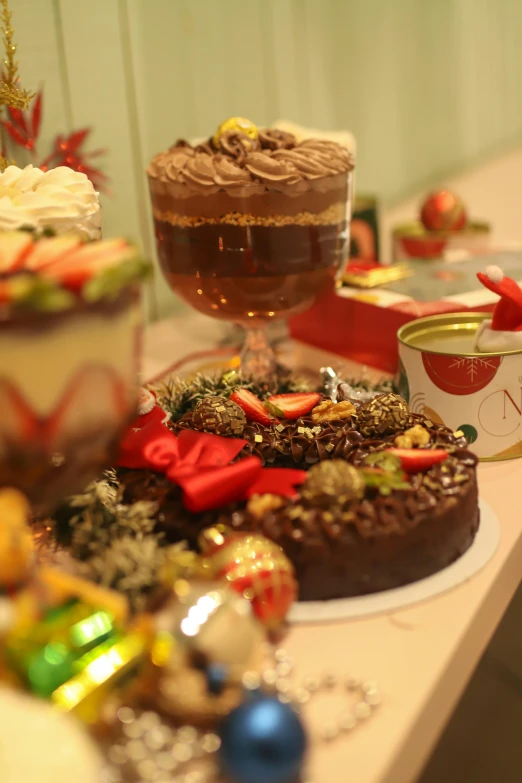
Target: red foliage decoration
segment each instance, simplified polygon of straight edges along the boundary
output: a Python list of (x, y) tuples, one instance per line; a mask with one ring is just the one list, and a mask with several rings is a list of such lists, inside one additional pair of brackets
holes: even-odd
[[(90, 133), (91, 128), (84, 128), (73, 132), (66, 136), (58, 134), (55, 139), (50, 153), (40, 163), (34, 162), (38, 167), (45, 171), (60, 166), (66, 166), (83, 173), (90, 179), (97, 190), (108, 192), (107, 184), (109, 178), (98, 168), (92, 164), (93, 159), (105, 154), (107, 150), (101, 149), (86, 151), (84, 147)], [(0, 124), (14, 144), (31, 152), (34, 160), (38, 161), (36, 145), (41, 126), (43, 97), (41, 89), (37, 94), (31, 109), (25, 111), (11, 107), (7, 107), (9, 118), (0, 120)], [(5, 150), (2, 154), (7, 157)]]

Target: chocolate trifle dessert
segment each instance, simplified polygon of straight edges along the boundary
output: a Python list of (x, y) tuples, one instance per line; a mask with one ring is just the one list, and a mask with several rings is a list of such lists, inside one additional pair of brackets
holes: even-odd
[(149, 181), (160, 264), (172, 289), (191, 305), (205, 314), (241, 323), (288, 317), (309, 307), (320, 294), (331, 286), (348, 253), (350, 180), (354, 164), (353, 156), (341, 145), (326, 140), (310, 139), (298, 143), (292, 134), (274, 129), (259, 129), (248, 120), (234, 118), (222, 124), (213, 136), (196, 146), (182, 140), (154, 157), (147, 170)]
[(182, 409), (170, 396), (167, 406), (177, 420), (169, 422), (171, 430), (178, 435), (187, 429), (240, 440), (244, 445), (238, 457), (257, 456), (265, 466), (303, 469), (294, 497), (268, 493), (254, 495), (231, 506), (195, 514), (186, 510), (179, 487), (163, 475), (149, 470), (121, 469), (119, 475), (127, 502), (146, 500), (158, 503), (157, 528), (172, 541), (186, 541), (196, 549), (201, 530), (219, 521), (233, 530), (260, 532), (280, 545), (294, 566), (299, 585), (299, 600), (321, 600), (371, 593), (414, 582), (448, 566), (470, 547), (479, 524), (476, 460), (464, 436), (411, 411), (403, 398), (389, 391), (359, 404), (346, 397), (342, 384), (334, 400), (312, 391), (266, 394), (263, 400), (249, 389), (221, 386), (220, 393), (201, 396), (201, 383), (192, 396), (184, 388)]

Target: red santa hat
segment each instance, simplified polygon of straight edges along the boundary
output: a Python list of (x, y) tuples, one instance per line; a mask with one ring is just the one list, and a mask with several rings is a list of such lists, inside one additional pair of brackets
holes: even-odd
[(505, 276), (500, 268), (496, 266), (488, 266), (484, 273), (477, 273), (478, 280), (490, 290), (500, 296), (500, 300), (495, 306), (493, 311), (491, 328), (495, 331), (522, 331), (522, 288), (512, 279)]

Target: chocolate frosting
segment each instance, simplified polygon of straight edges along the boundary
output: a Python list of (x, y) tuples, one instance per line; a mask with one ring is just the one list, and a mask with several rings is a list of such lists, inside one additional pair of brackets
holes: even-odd
[(210, 139), (194, 147), (184, 141), (179, 141), (170, 149), (155, 156), (147, 169), (149, 178), (166, 184), (172, 195), (179, 198), (197, 195), (211, 195), (219, 191), (241, 197), (260, 195), (267, 191), (283, 192), (287, 195), (296, 195), (314, 189), (323, 191), (332, 186), (327, 179), (336, 176), (335, 187), (339, 186), (338, 177), (346, 174), (354, 168), (354, 157), (342, 146), (334, 142), (316, 139), (308, 139), (298, 144), (293, 135), (279, 130), (265, 129), (260, 131), (258, 139), (252, 139), (244, 133), (236, 131), (227, 131), (220, 137), (218, 146)]
[[(240, 457), (253, 454), (259, 457), (264, 465), (273, 466), (306, 468), (324, 459), (343, 458), (358, 464), (371, 452), (393, 445), (397, 432), (393, 431), (371, 439), (363, 436), (357, 429), (356, 416), (348, 419), (315, 423), (309, 415), (294, 421), (283, 421), (278, 426), (268, 427), (255, 422), (248, 423), (242, 436), (248, 443), (241, 452)], [(422, 424), (430, 434), (432, 443), (452, 453), (456, 451), (463, 452), (468, 445), (464, 436), (455, 436), (452, 431), (442, 425), (435, 424), (420, 415), (412, 414), (412, 425)], [(181, 429), (197, 429), (193, 424), (193, 412), (189, 411), (178, 421), (172, 425), (175, 432)]]
[[(202, 515), (191, 515), (182, 506), (179, 489), (162, 476), (145, 471), (127, 471), (120, 477), (126, 488), (126, 499), (152, 499), (160, 501), (159, 526), (170, 540), (187, 540), (191, 546), (197, 546), (198, 533), (209, 524), (221, 522), (237, 530), (260, 532), (280, 544), (296, 569), (301, 600), (319, 600), (367, 593), (395, 587), (427, 576), (452, 562), (471, 545), (479, 520), (476, 474), (477, 457), (468, 451), (465, 438), (423, 416), (412, 414), (413, 424), (421, 424), (430, 434), (430, 448), (444, 447), (449, 457), (424, 472), (407, 475), (401, 487), (392, 489), (388, 494), (380, 493), (378, 487), (366, 486), (365, 496), (344, 504), (321, 507), (299, 489), (296, 498), (283, 499), (281, 505), (259, 515), (253, 507), (242, 503)], [(393, 443), (397, 433), (388, 431), (366, 439), (358, 432), (356, 414), (350, 419), (315, 424), (309, 416), (268, 427), (255, 423), (246, 425), (243, 437), (249, 442), (239, 457), (254, 453), (266, 464), (307, 468), (321, 460), (340, 457), (356, 467), (361, 467), (367, 454), (385, 449)], [(172, 426), (175, 431), (191, 426), (192, 413), (188, 412)]]

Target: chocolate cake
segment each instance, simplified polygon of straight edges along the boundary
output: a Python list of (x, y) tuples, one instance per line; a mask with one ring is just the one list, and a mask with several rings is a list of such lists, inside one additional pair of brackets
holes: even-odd
[(204, 398), (171, 425), (175, 433), (187, 428), (217, 432), (248, 441), (239, 457), (254, 454), (267, 466), (300, 467), (310, 471), (294, 498), (262, 494), (236, 506), (196, 515), (183, 508), (180, 489), (163, 476), (144, 470), (120, 470), (127, 502), (145, 499), (159, 503), (158, 524), (170, 541), (185, 540), (196, 548), (199, 532), (218, 521), (238, 530), (260, 532), (280, 544), (296, 569), (300, 600), (318, 600), (360, 595), (392, 588), (422, 579), (454, 562), (472, 544), (479, 522), (476, 458), (468, 449), (465, 437), (410, 411), (404, 400), (393, 393), (381, 394), (358, 406), (345, 399), (335, 402), (319, 395), (301, 393), (278, 396), (284, 408), (290, 399), (314, 398), (313, 409), (295, 420), (275, 419), (268, 425), (249, 420), (248, 405), (235, 416), (232, 399), (214, 402), (216, 398)]
[(331, 286), (348, 253), (349, 182), (354, 163), (351, 154), (341, 145), (326, 140), (308, 139), (298, 143), (292, 134), (273, 129), (258, 129), (248, 120), (234, 118), (222, 124), (214, 136), (196, 146), (180, 140), (168, 150), (155, 156), (147, 168), (160, 264), (171, 287), (192, 306), (208, 315), (238, 322), (285, 317), (308, 308), (320, 292)]

